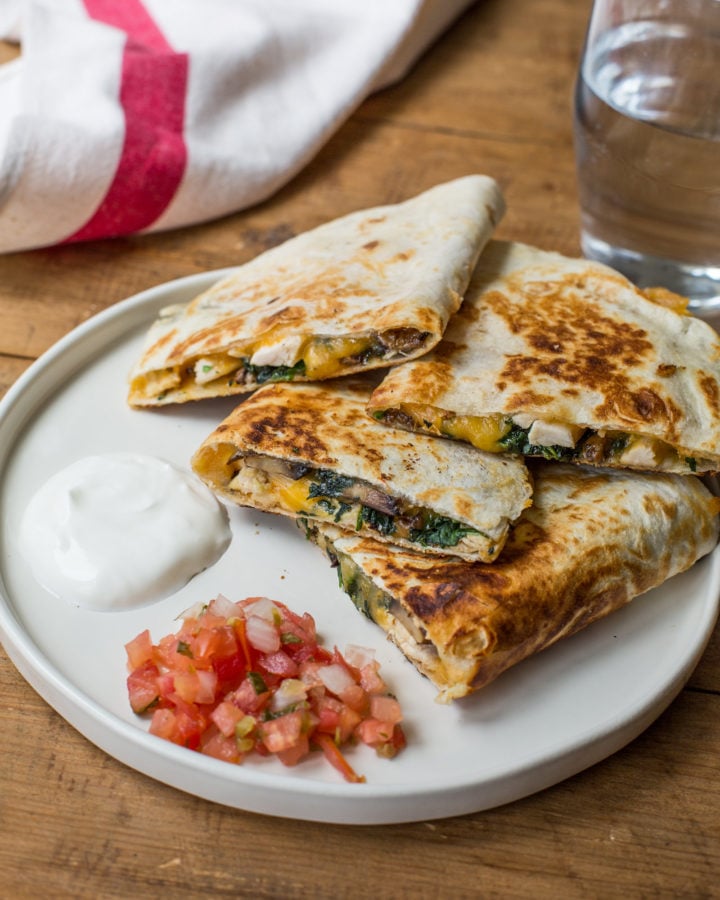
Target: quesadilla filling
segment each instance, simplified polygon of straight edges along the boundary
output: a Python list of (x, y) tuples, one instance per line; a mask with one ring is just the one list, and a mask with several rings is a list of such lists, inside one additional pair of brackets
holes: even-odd
[(301, 380), (321, 380), (373, 364), (387, 363), (406, 358), (424, 346), (430, 334), (410, 327), (354, 336), (315, 335), (310, 337), (292, 336), (279, 340), (273, 335), (243, 347), (234, 347), (225, 352), (208, 354), (183, 365), (140, 376), (133, 381), (130, 390), (156, 393), (156, 400), (163, 400), (166, 395), (193, 385), (232, 389), (257, 386), (267, 383)]
[(391, 426), (462, 440), (486, 452), (518, 454), (602, 466), (700, 473), (717, 470), (718, 466), (710, 460), (685, 455), (659, 439), (616, 430), (600, 431), (560, 422), (552, 422), (519, 415), (514, 418), (503, 414), (480, 416), (457, 415), (424, 404), (402, 403), (399, 407), (373, 412), (374, 418)]
[(437, 658), (437, 649), (429, 640), (422, 625), (413, 618), (396, 599), (376, 585), (349, 556), (339, 551), (325, 535), (306, 520), (301, 518), (298, 523), (305, 531), (307, 536), (316, 543), (327, 555), (333, 566), (337, 568), (339, 585), (348, 595), (357, 609), (367, 617), (392, 635), (393, 639), (408, 656), (415, 659), (426, 657), (428, 662)]
[(378, 488), (363, 480), (279, 458), (248, 454), (237, 454), (227, 464), (234, 468), (227, 490), (242, 493), (270, 492), (286, 513), (299, 516), (309, 516), (361, 532), (369, 532), (393, 541), (436, 550), (466, 545), (470, 551), (477, 542), (472, 536), (481, 535), (483, 545), (490, 542), (487, 552), (490, 556), (496, 551), (491, 537), (467, 524), (439, 514), (428, 508), (409, 503)]

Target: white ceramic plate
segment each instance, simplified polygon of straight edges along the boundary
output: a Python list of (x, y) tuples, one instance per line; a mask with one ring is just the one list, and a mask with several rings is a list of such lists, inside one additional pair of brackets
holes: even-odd
[[(158, 411), (133, 411), (125, 404), (126, 374), (138, 354), (144, 333), (160, 306), (190, 299), (223, 274), (218, 272), (171, 282), (121, 303), (75, 329), (26, 372), (0, 404), (0, 577), (0, 636), (11, 659), (37, 692), (82, 734), (118, 760), (158, 780), (215, 802), (251, 811), (318, 821), (361, 824), (403, 822), (470, 813), (512, 801), (555, 783), (608, 756), (639, 734), (673, 699), (697, 663), (717, 618), (720, 556), (716, 553), (606, 620), (515, 667), (477, 695), (447, 707), (434, 702), (435, 691), (369, 621), (355, 611), (323, 554), (289, 521), (245, 510), (231, 509), (233, 542), (223, 558), (177, 593), (156, 605), (125, 612), (94, 612), (73, 607), (51, 597), (34, 580), (18, 552), (16, 537), (20, 517), (34, 490), (54, 472), (85, 455), (114, 451), (134, 451), (162, 457), (187, 468), (190, 454), (237, 402), (231, 398)], [(149, 736), (146, 722), (133, 715), (127, 702), (124, 643), (148, 626), (155, 639), (176, 629), (175, 616), (193, 603), (221, 592), (234, 599), (265, 594), (315, 616), (323, 643), (344, 648), (348, 642), (375, 647), (385, 677), (403, 705), (408, 746), (395, 760), (381, 759), (362, 745), (348, 751), (353, 765), (368, 778), (366, 784), (348, 784), (317, 754), (292, 769), (262, 758), (234, 767)]]

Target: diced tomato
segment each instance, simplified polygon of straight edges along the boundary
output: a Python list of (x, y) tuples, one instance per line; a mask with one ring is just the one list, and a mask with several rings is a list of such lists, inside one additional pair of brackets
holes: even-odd
[(382, 696), (376, 695), (370, 698), (370, 713), (371, 717), (394, 724), (402, 721), (402, 713), (400, 705), (396, 699), (388, 696)]
[(294, 746), (284, 750), (277, 751), (277, 755), (281, 762), (286, 766), (294, 766), (310, 753), (310, 749), (308, 736), (302, 733)]
[(177, 730), (176, 715), (172, 710), (165, 708), (161, 708), (154, 711), (148, 731), (152, 734), (170, 741), (176, 742)]
[(270, 752), (276, 753), (290, 749), (296, 746), (302, 734), (302, 720), (303, 716), (301, 711), (294, 711), (260, 724), (259, 729), (260, 738)]
[(237, 723), (246, 715), (244, 711), (229, 701), (221, 701), (210, 714), (210, 717), (222, 734), (227, 737), (234, 736)]
[(232, 701), (240, 709), (247, 713), (255, 714), (261, 711), (266, 707), (271, 695), (269, 691), (257, 691), (250, 678), (246, 677), (232, 694)]
[(158, 684), (159, 671), (156, 665), (151, 661), (147, 661), (139, 667), (133, 670), (127, 678), (127, 685), (131, 707), (135, 713), (144, 713), (159, 701), (160, 695)]
[(152, 641), (149, 630), (146, 629), (125, 645), (125, 649), (128, 657), (128, 668), (132, 671), (137, 669), (145, 663), (152, 661), (153, 655), (153, 650)]
[(247, 670), (245, 657), (241, 650), (237, 650), (233, 655), (212, 659), (212, 667), (217, 676), (218, 684), (218, 691), (224, 693), (233, 688), (245, 675)]
[(401, 725), (397, 724), (394, 729), (393, 734), (392, 743), (393, 751), (392, 755), (393, 755), (406, 747), (407, 742), (406, 737)]
[(324, 733), (334, 735), (340, 726), (340, 714), (343, 707), (343, 703), (336, 698), (327, 695), (318, 697), (314, 706), (318, 719), (317, 731)]
[(204, 628), (192, 639), (191, 646), (196, 666), (208, 666), (214, 658), (227, 658), (238, 654), (238, 645), (234, 629), (226, 624), (222, 626), (215, 626), (211, 629)]
[(319, 645), (301, 644), (297, 649), (293, 649), (291, 654), (298, 664), (307, 661), (316, 661), (320, 663), (325, 663), (332, 660), (332, 653), (326, 649)]
[(380, 756), (392, 756), (405, 746), (399, 703), (388, 694), (371, 651), (354, 647), (349, 660), (335, 647), (332, 652), (318, 644), (315, 623), (310, 614), (298, 615), (280, 603), (259, 596), (235, 603), (220, 595), (207, 606), (196, 606), (187, 613), (179, 630), (154, 644), (147, 630), (126, 644), (129, 670), (127, 685), (131, 707), (138, 713), (154, 710), (148, 731), (157, 736), (224, 761), (240, 764), (249, 752), (262, 756), (275, 755), (285, 765), (294, 766), (308, 755), (313, 746), (320, 747), (328, 761), (350, 782), (364, 781), (347, 761), (340, 747), (357, 739), (373, 747)]
[(199, 748), (202, 753), (218, 759), (237, 764), (242, 761), (242, 755), (239, 750), (234, 737), (225, 736), (222, 732), (211, 726), (202, 736)]
[(186, 703), (192, 703), (202, 705), (214, 703), (217, 683), (217, 676), (214, 672), (202, 671), (194, 672), (180, 672), (174, 676), (174, 682), (175, 690)]
[(161, 703), (166, 704), (170, 702), (168, 699), (170, 695), (174, 693), (175, 689), (174, 684), (174, 676), (170, 673), (159, 674), (157, 681), (158, 687), (160, 693)]
[(158, 667), (165, 670), (178, 671), (189, 671), (193, 664), (190, 648), (188, 643), (174, 635), (170, 635), (161, 639), (159, 644), (154, 647), (153, 658)]
[(368, 694), (385, 694), (388, 688), (379, 673), (379, 662), (373, 661), (362, 667), (360, 671), (360, 684)]
[(370, 699), (368, 695), (361, 685), (357, 684), (353, 684), (341, 692), (340, 697), (343, 703), (358, 713), (365, 715), (368, 709)]
[(258, 666), (266, 672), (278, 675), (284, 678), (294, 678), (298, 675), (299, 669), (297, 663), (286, 653), (281, 649), (273, 653), (265, 655), (259, 658), (258, 662)]
[(358, 724), (355, 730), (355, 734), (363, 743), (373, 746), (386, 743), (392, 740), (394, 725), (390, 723), (374, 718), (367, 718)]
[(198, 749), (203, 730), (198, 721), (193, 717), (184, 712), (180, 711), (177, 715), (178, 743), (190, 749)]

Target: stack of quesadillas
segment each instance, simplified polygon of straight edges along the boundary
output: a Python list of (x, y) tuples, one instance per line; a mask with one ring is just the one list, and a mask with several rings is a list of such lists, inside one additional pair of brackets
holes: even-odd
[[(488, 239), (503, 210), (502, 196), (492, 179), (475, 175), (435, 188), (402, 204), (355, 213), (299, 236), (251, 261), (187, 306), (163, 311), (131, 376), (130, 404), (146, 407), (227, 394), (250, 394), (193, 454), (192, 467), (215, 492), (230, 502), (296, 518), (339, 568), (342, 585), (358, 608), (379, 624), (413, 664), (439, 688), (441, 700), (454, 700), (490, 682), (503, 670), (618, 608), (690, 566), (718, 543), (720, 504), (697, 475), (720, 469), (720, 340), (709, 326), (682, 313), (682, 301), (666, 291), (642, 293), (606, 266)], [(364, 374), (384, 367), (384, 381)]]

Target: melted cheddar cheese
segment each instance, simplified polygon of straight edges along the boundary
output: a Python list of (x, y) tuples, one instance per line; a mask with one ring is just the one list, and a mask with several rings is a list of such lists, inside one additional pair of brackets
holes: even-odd
[(499, 414), (484, 416), (469, 416), (449, 414), (429, 405), (412, 403), (402, 403), (400, 409), (410, 416), (422, 430), (429, 430), (437, 434), (468, 442), (479, 449), (491, 452), (501, 452), (505, 449), (498, 442), (511, 430), (511, 421), (506, 417)]

